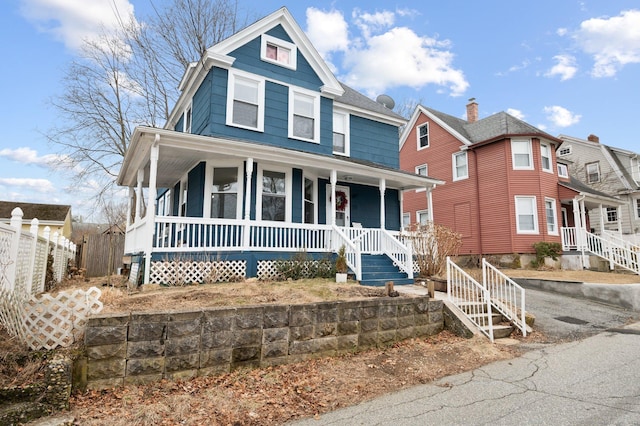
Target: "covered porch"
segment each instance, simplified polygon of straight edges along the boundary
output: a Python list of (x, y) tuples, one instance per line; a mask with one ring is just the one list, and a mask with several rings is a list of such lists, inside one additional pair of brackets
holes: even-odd
[(413, 278), (412, 250), (399, 237), (403, 191), (427, 188), (426, 197), (431, 204), (431, 190), (442, 181), (336, 155), (328, 156), (229, 139), (202, 136), (140, 126), (135, 131), (117, 183), (129, 187), (129, 210), (124, 254), (139, 257), (145, 283), (151, 282), (152, 263), (170, 259), (216, 258), (244, 264), (238, 270), (246, 277), (259, 276), (261, 264), (303, 251), (315, 256), (330, 255), (345, 245), (348, 266), (358, 281), (363, 277), (362, 255), (383, 255), (408, 277)]

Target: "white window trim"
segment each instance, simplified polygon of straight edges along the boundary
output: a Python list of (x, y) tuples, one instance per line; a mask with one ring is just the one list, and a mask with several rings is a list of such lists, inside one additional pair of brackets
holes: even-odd
[[(344, 135), (345, 139), (345, 152), (343, 153), (333, 151), (334, 154), (349, 157), (350, 155), (350, 115), (348, 112), (334, 109), (333, 114), (342, 116), (344, 121), (344, 127), (345, 131)], [(333, 140), (332, 143), (333, 146)]]
[(205, 182), (205, 192), (204, 190), (205, 201), (203, 207), (203, 217), (207, 218), (211, 218), (211, 198), (213, 191), (213, 186), (214, 168), (226, 168), (237, 167), (238, 171), (238, 186), (236, 212), (236, 219), (242, 219), (242, 209), (244, 198), (244, 163), (242, 162), (214, 161), (208, 160), (206, 161)]
[(318, 177), (314, 175), (306, 173), (303, 173), (302, 182), (302, 189), (301, 193), (302, 203), (302, 213), (301, 222), (305, 223), (304, 219), (305, 189), (305, 179), (310, 179), (313, 183), (313, 194), (314, 200), (313, 198), (314, 208), (314, 220), (313, 224), (318, 224)]
[[(226, 116), (226, 125), (260, 132), (264, 132), (264, 120), (265, 98), (265, 79), (259, 76), (234, 70), (229, 70), (228, 77), (227, 97)], [(235, 123), (233, 121), (233, 104), (235, 92), (235, 80), (238, 78), (248, 80), (258, 83), (258, 114), (257, 127), (252, 127)]]
[[(586, 180), (588, 184), (593, 184), (601, 182), (602, 178), (601, 171), (599, 164), (599, 162), (593, 162), (585, 164)], [(598, 179), (594, 181), (591, 181), (589, 175), (590, 177), (591, 173), (589, 173), (589, 166), (593, 166), (591, 165), (596, 165), (597, 171)]]
[[(288, 137), (291, 139), (306, 141), (307, 142), (320, 143), (320, 97), (319, 93), (297, 87), (291, 86), (289, 87), (288, 122)], [(296, 93), (313, 98), (314, 112), (314, 138), (312, 139), (298, 137), (293, 135), (294, 121), (294, 101)]]
[[(571, 145), (567, 145), (565, 146), (561, 146), (558, 151), (558, 155), (560, 156), (564, 156), (569, 155), (572, 153), (572, 147)], [(563, 154), (563, 151), (567, 151), (565, 152)]]
[[(538, 214), (537, 207), (537, 201), (535, 196), (515, 196), (514, 199), (515, 210), (516, 220), (516, 226), (517, 234), (522, 234), (535, 235), (539, 234)], [(520, 227), (518, 205), (518, 199), (526, 199), (534, 201), (532, 205), (533, 210), (534, 230), (521, 230)]]
[(638, 198), (632, 198), (633, 202), (633, 204), (634, 216), (636, 220), (640, 220), (640, 197)]
[[(607, 207), (604, 212), (605, 222), (609, 224), (613, 223), (617, 223), (620, 217), (620, 209), (617, 207)], [(609, 220), (609, 209), (615, 209), (616, 219), (617, 220)]]
[[(418, 170), (419, 169), (423, 167), (426, 169), (426, 173), (425, 176), (428, 176), (428, 164), (424, 163), (426, 164), (422, 164), (415, 167), (415, 173), (419, 175)], [(425, 192), (426, 190), (426, 188), (418, 188), (420, 189), (416, 189), (415, 192)]]
[[(430, 133), (429, 122), (427, 122), (416, 126), (416, 142), (417, 150), (419, 151), (423, 149), (429, 148), (430, 144)], [(420, 128), (427, 126), (427, 143), (425, 146), (421, 146), (420, 141)]]
[(632, 179), (637, 183), (635, 184), (640, 185), (640, 160), (636, 157), (632, 157), (633, 158), (630, 158), (631, 171)]
[[(557, 211), (557, 207), (556, 200), (552, 198), (549, 198), (545, 197), (545, 221), (547, 225), (547, 233), (550, 235), (559, 235), (559, 228)], [(549, 224), (546, 219), (546, 202), (550, 202), (552, 203), (552, 207), (554, 218), (555, 231), (549, 231)]]
[[(297, 69), (297, 46), (294, 44), (277, 38), (266, 34), (262, 34), (261, 39), (261, 60), (280, 66), (290, 69), (295, 70)], [(270, 44), (287, 49), (290, 51), (289, 63), (284, 63), (267, 57), (267, 44)]]
[[(186, 204), (187, 200), (186, 200), (188, 192), (188, 175), (181, 179), (180, 184), (179, 195), (178, 212), (177, 216), (182, 217), (183, 217), (182, 210), (182, 206), (184, 203), (185, 207), (185, 211), (184, 215), (186, 216), (186, 211), (187, 207)], [(184, 193), (186, 192), (187, 194)]]
[[(410, 214), (409, 212), (403, 212), (402, 215), (401, 222), (402, 228), (403, 230), (407, 229), (411, 227), (411, 223)], [(408, 223), (405, 226), (405, 219), (406, 218)]]
[(424, 210), (420, 210), (416, 211), (416, 224), (420, 225), (421, 223), (420, 219), (420, 215), (426, 213), (427, 215), (427, 222), (431, 222), (431, 214), (428, 209), (422, 209)]
[(559, 177), (568, 178), (569, 176), (568, 171), (568, 167), (566, 164), (558, 163), (557, 164), (558, 175)]
[[(542, 142), (540, 143), (541, 163), (541, 168), (544, 172), (553, 173), (553, 160), (551, 152), (552, 152), (551, 147), (551, 145), (547, 143)], [(543, 147), (547, 148), (549, 163), (549, 167), (547, 168), (544, 167), (543, 160), (544, 156), (543, 155)]]
[(292, 176), (291, 169), (282, 167), (274, 166), (268, 164), (266, 165), (258, 164), (257, 176), (256, 201), (256, 220), (262, 220), (262, 214), (263, 176), (264, 170), (285, 173), (285, 222), (290, 223), (292, 219)]
[[(184, 112), (183, 117), (183, 132), (186, 133), (191, 133), (193, 125), (193, 116), (192, 101), (190, 101), (187, 107)], [(189, 120), (186, 119), (190, 116)], [(187, 124), (188, 121), (188, 126)]]
[[(461, 151), (463, 152), (457, 152), (453, 154), (452, 155), (452, 175), (453, 181), (458, 181), (466, 179), (470, 178), (469, 177), (469, 169), (468, 156), (466, 151)], [(462, 155), (464, 155), (466, 160), (466, 166), (465, 171), (466, 171), (465, 175), (458, 176), (457, 173), (456, 161), (456, 157)]]
[[(511, 142), (512, 166), (514, 170), (534, 170), (532, 143), (531, 139), (512, 139)], [(516, 154), (513, 148), (514, 143), (520, 143), (522, 142), (526, 142), (528, 147), (529, 162), (529, 166), (516, 166), (515, 156)]]

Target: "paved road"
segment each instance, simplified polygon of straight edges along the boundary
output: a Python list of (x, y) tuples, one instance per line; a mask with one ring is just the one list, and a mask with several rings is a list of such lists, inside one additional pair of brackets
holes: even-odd
[(491, 364), (470, 372), (444, 378), (431, 384), (415, 387), (381, 397), (366, 403), (324, 415), (319, 420), (311, 419), (291, 424), (298, 425), (475, 425), (591, 425), (598, 424), (636, 425), (640, 423), (640, 323), (627, 324), (630, 319), (638, 320), (637, 314), (602, 304), (532, 290), (527, 292), (527, 308), (536, 314), (536, 324), (553, 340), (567, 342), (551, 344), (533, 344), (524, 346), (532, 349), (519, 358)]

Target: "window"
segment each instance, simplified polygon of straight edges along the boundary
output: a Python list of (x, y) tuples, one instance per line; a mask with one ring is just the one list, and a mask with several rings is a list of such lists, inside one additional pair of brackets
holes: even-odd
[(571, 145), (562, 145), (558, 151), (558, 155), (560, 156), (563, 156), (570, 155), (572, 151), (572, 149)]
[(297, 49), (295, 45), (289, 42), (264, 34), (261, 36), (261, 60), (295, 70), (297, 66)]
[(179, 216), (184, 217), (186, 216), (187, 199), (188, 191), (188, 180), (184, 179), (186, 180), (181, 181), (180, 186), (180, 203)]
[(546, 198), (545, 201), (545, 209), (547, 228), (547, 233), (553, 235), (558, 235), (557, 219), (556, 208), (556, 202), (554, 199)]
[(596, 183), (600, 181), (600, 174), (599, 163), (588, 163), (590, 164), (586, 164), (586, 172), (587, 182), (590, 183)]
[(540, 147), (541, 149), (541, 163), (543, 171), (552, 172), (551, 163), (551, 150), (549, 145), (545, 143), (541, 143)]
[(635, 212), (636, 219), (640, 219), (640, 198), (634, 200), (635, 206), (634, 210)]
[(427, 164), (423, 164), (423, 165), (416, 166), (415, 171), (416, 174), (423, 176), (428, 176), (428, 166)]
[(568, 168), (566, 164), (564, 164), (558, 163), (557, 166), (558, 176), (561, 177), (567, 178), (569, 177), (568, 172)]
[(191, 133), (192, 125), (192, 107), (190, 104), (189, 106), (185, 111), (184, 116), (183, 127), (183, 131), (186, 133)]
[(402, 228), (404, 229), (408, 229), (410, 226), (410, 213), (403, 213), (402, 218)]
[(421, 211), (417, 211), (416, 214), (416, 219), (418, 224), (423, 225), (427, 224), (429, 222), (430, 218), (429, 211), (427, 210), (423, 210)]
[(618, 208), (614, 207), (607, 207), (606, 210), (606, 221), (610, 223), (613, 222), (617, 222), (618, 220)]
[(273, 221), (290, 221), (290, 206), (287, 194), (290, 192), (290, 183), (286, 172), (274, 170), (263, 170), (259, 167), (260, 196), (257, 208), (260, 214), (258, 220)]
[(289, 137), (313, 142), (319, 142), (319, 98), (318, 94), (311, 92), (304, 92), (300, 90), (291, 88), (289, 92)]
[(213, 169), (213, 186), (211, 194), (211, 212), (210, 214), (212, 218), (227, 219), (234, 219), (238, 218), (238, 167), (218, 167)]
[(349, 155), (349, 114), (341, 112), (333, 112), (333, 153), (341, 155)]
[(157, 215), (160, 216), (167, 216), (171, 215), (171, 214), (170, 191), (167, 190), (158, 200)]
[(515, 196), (515, 202), (517, 233), (520, 234), (538, 234), (538, 224), (537, 215), (536, 198), (529, 196)]
[(512, 140), (511, 142), (513, 169), (532, 170), (533, 168), (532, 157), (531, 142), (530, 140)]
[(315, 184), (314, 180), (305, 177), (304, 180), (303, 196), (304, 200), (304, 208), (303, 215), (304, 223), (311, 224), (315, 224), (315, 210), (315, 201), (316, 197), (315, 192)]
[(417, 132), (416, 130), (417, 138), (417, 145), (418, 149), (420, 149), (425, 148), (429, 146), (429, 123), (425, 123), (417, 127)]
[(228, 86), (227, 117), (227, 123), (225, 124), (252, 130), (263, 131), (264, 127), (264, 80), (254, 79), (248, 76), (242, 75), (235, 72), (230, 72)]
[(468, 173), (467, 152), (461, 152), (453, 154), (453, 180), (455, 181), (468, 178)]

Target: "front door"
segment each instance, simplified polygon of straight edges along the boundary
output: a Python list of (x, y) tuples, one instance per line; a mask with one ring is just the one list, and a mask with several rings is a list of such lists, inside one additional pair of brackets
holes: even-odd
[[(350, 213), (350, 188), (348, 187), (336, 185), (335, 189), (336, 193), (336, 225), (341, 227), (350, 226), (351, 222)], [(332, 213), (331, 208), (331, 185), (327, 185), (326, 212), (327, 224), (331, 224)]]

